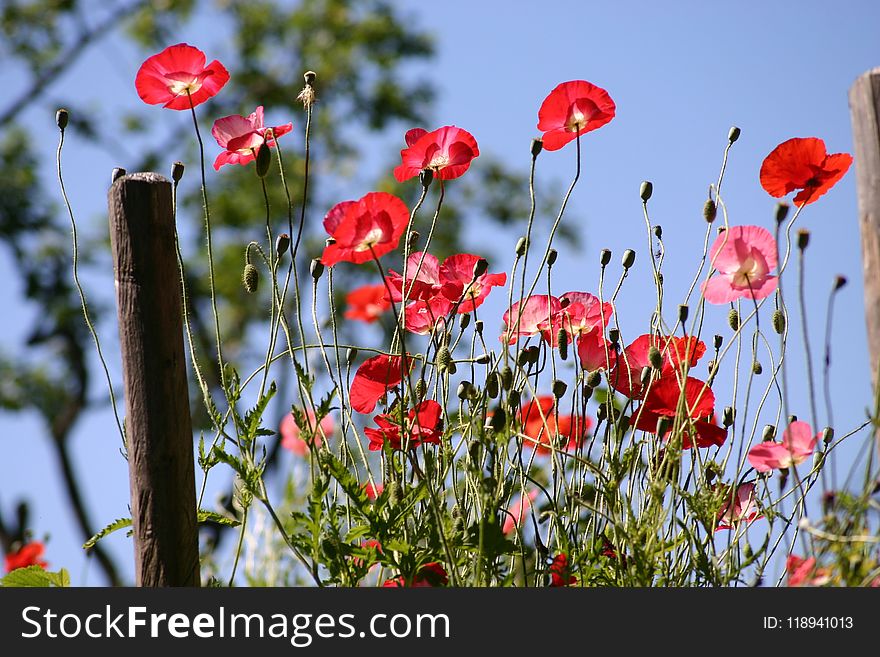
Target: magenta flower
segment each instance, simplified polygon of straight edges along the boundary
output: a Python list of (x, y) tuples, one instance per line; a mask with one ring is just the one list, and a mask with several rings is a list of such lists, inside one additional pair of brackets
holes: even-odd
[(404, 137), (408, 148), (401, 150), (401, 164), (394, 169), (393, 173), (399, 183), (419, 175), (421, 171), (428, 169), (432, 171), (435, 177), (444, 180), (456, 178), (464, 174), (469, 167), (473, 159), (480, 155), (476, 140), (469, 132), (454, 126), (444, 126), (432, 132), (428, 132), (421, 128), (415, 128), (408, 131)]
[(258, 106), (254, 112), (246, 117), (239, 115), (231, 115), (216, 120), (212, 129), (212, 134), (220, 146), (225, 150), (218, 155), (213, 165), (215, 170), (226, 164), (239, 164), (244, 165), (256, 159), (256, 151), (265, 144), (271, 147), (275, 145), (275, 138), (282, 136), (292, 130), (292, 123), (274, 127), (264, 127), (263, 106)]
[(744, 522), (748, 525), (755, 520), (761, 518), (755, 497), (755, 481), (750, 481), (739, 485), (734, 493), (731, 486), (726, 488), (723, 507), (719, 510), (716, 530), (734, 529), (739, 523)]
[(775, 239), (767, 230), (758, 226), (733, 226), (719, 235), (710, 251), (710, 261), (718, 273), (702, 285), (703, 295), (707, 302), (715, 304), (729, 303), (739, 298), (762, 299), (768, 296), (777, 288), (777, 276), (768, 273), (777, 266), (777, 249)]
[(798, 465), (807, 459), (813, 452), (817, 444), (819, 436), (813, 434), (808, 423), (801, 421), (795, 421), (784, 431), (782, 443), (763, 442), (751, 448), (748, 455), (749, 463), (759, 472), (767, 472), (774, 469), (783, 469)]
[(543, 331), (549, 330), (552, 318), (562, 309), (561, 303), (557, 297), (545, 295), (532, 295), (523, 301), (521, 310), (519, 301), (512, 304), (509, 311), (504, 313), (503, 320), (506, 328), (500, 337), (501, 341), (510, 344), (516, 343), (518, 338), (531, 336)]

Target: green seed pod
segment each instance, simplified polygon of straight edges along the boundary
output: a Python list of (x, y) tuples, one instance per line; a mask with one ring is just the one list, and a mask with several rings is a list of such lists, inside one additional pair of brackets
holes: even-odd
[(568, 332), (564, 329), (560, 329), (557, 334), (557, 340), (559, 351), (560, 358), (563, 360), (567, 360), (568, 355), (569, 339)]
[(311, 262), (310, 267), (310, 271), (312, 278), (316, 281), (320, 279), (324, 271), (324, 266), (319, 258), (314, 258)]
[(438, 349), (435, 361), (438, 368), (441, 372), (449, 370), (452, 360), (451, 354), (449, 349), (445, 344)]
[(822, 433), (822, 438), (824, 445), (828, 445), (832, 441), (834, 437), (834, 430), (830, 427), (826, 427)]
[(789, 212), (790, 208), (789, 204), (781, 202), (777, 203), (775, 211), (775, 219), (777, 224), (781, 224), (786, 218)]
[(752, 370), (755, 375), (759, 375), (762, 374), (763, 370), (761, 363), (757, 361), (755, 361), (752, 365)]
[(532, 157), (535, 158), (542, 152), (543, 148), (543, 142), (541, 138), (536, 138), (531, 140), (531, 149), (530, 147)]
[(256, 173), (259, 178), (265, 178), (268, 173), (271, 163), (271, 154), (268, 145), (264, 144), (258, 148), (256, 155)]
[(504, 366), (500, 372), (500, 380), (502, 388), (506, 391), (510, 389), (512, 385), (513, 379), (513, 372), (511, 366)]
[(252, 263), (247, 263), (244, 268), (242, 278), (243, 285), (246, 291), (251, 294), (256, 293), (259, 283), (259, 273), (256, 267)]
[(600, 263), (602, 267), (607, 266), (610, 262), (612, 255), (611, 249), (603, 248), (600, 252)]
[(67, 109), (62, 108), (57, 110), (56, 115), (56, 124), (60, 131), (64, 131), (68, 124), (69, 120), (69, 113)]
[(651, 198), (653, 191), (653, 184), (649, 181), (643, 181), (640, 186), (640, 190), (639, 192), (641, 200), (645, 203)]
[(561, 398), (565, 393), (567, 389), (567, 384), (563, 381), (558, 379), (553, 382), (552, 389), (553, 394), (556, 399)]
[(497, 398), (499, 392), (500, 384), (499, 380), (500, 378), (497, 373), (493, 373), (487, 378), (486, 385), (486, 392), (489, 398), (493, 399)]
[(657, 347), (651, 344), (648, 351), (648, 358), (651, 365), (655, 370), (661, 370), (663, 366), (663, 357), (661, 353)]
[(175, 161), (172, 166), (172, 178), (173, 182), (178, 183), (182, 178), (184, 173), (185, 167), (183, 163), (179, 161)]
[(601, 383), (601, 372), (598, 370), (594, 370), (587, 375), (586, 381), (587, 385), (593, 388), (598, 387)]
[(728, 314), (728, 323), (731, 329), (735, 331), (739, 329), (740, 323), (739, 312), (735, 309), (731, 309)]
[(416, 398), (420, 401), (424, 399), (426, 395), (427, 391), (427, 384), (424, 378), (419, 378), (416, 383), (415, 390), (415, 394)]
[(717, 214), (717, 208), (716, 204), (712, 199), (708, 199), (705, 203), (703, 209), (703, 215), (706, 222), (710, 224), (713, 223), (716, 218)]
[(734, 126), (730, 128), (728, 136), (729, 143), (733, 144), (733, 143), (737, 141), (741, 133), (740, 127)]
[(528, 239), (524, 236), (519, 238), (516, 244), (515, 252), (517, 256), (523, 256), (528, 248)]
[(622, 259), (622, 266), (626, 269), (630, 269), (634, 265), (636, 254), (632, 249), (625, 249)]

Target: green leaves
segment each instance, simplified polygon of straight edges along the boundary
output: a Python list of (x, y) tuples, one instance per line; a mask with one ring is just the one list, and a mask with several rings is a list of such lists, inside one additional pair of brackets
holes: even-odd
[(0, 580), (0, 587), (32, 587), (36, 588), (61, 587), (70, 587), (70, 579), (68, 571), (63, 568), (56, 572), (52, 572), (44, 570), (38, 566), (35, 565), (24, 568), (19, 568), (12, 571)]

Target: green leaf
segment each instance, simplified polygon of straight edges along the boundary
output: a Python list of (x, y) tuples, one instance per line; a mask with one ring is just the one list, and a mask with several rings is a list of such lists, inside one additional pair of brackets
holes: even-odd
[(54, 586), (57, 587), (70, 587), (70, 582), (69, 573), (64, 568), (57, 572), (44, 571), (41, 567), (35, 565), (24, 568), (19, 568), (10, 572), (10, 573), (0, 580), (0, 586), (5, 587), (27, 587), (46, 588)]
[(204, 510), (198, 510), (198, 523), (212, 522), (231, 527), (235, 527), (241, 524), (239, 520), (225, 516), (215, 512)]
[(132, 526), (132, 518), (122, 518), (114, 521), (92, 536), (87, 542), (83, 544), (83, 548), (87, 550), (95, 546), (97, 542), (106, 536), (118, 530)]

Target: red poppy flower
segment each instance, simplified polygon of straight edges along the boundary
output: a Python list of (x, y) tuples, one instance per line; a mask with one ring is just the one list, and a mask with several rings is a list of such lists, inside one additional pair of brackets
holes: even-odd
[(751, 481), (738, 485), (734, 493), (733, 486), (724, 486), (724, 502), (718, 513), (716, 531), (734, 529), (742, 522), (749, 524), (755, 520), (763, 517), (759, 511), (755, 494), (755, 482)]
[(502, 342), (514, 345), (519, 337), (527, 337), (549, 329), (551, 317), (557, 314), (562, 308), (558, 297), (546, 295), (532, 295), (523, 301), (522, 307), (520, 310), (520, 302), (514, 302), (508, 311), (504, 313), (503, 320), (505, 327), (504, 331), (500, 338)]
[(617, 363), (617, 353), (612, 348), (611, 343), (606, 340), (602, 332), (596, 330), (580, 335), (577, 340), (577, 350), (582, 368), (588, 372), (606, 369), (613, 370)]
[[(693, 377), (687, 377), (684, 386), (686, 416), (682, 418), (687, 422), (682, 431), (682, 449), (690, 449), (693, 445), (693, 435), (696, 434), (696, 447), (705, 447), (724, 444), (728, 431), (714, 423), (714, 409), (715, 399), (712, 390), (701, 381)], [(641, 430), (651, 433), (656, 433), (658, 420), (662, 417), (670, 418), (670, 432), (677, 416), (682, 390), (681, 385), (674, 374), (669, 374), (653, 382), (641, 407), (630, 419), (630, 424)]]
[[(431, 254), (422, 252), (416, 252), (409, 255), (407, 262), (406, 275), (407, 297), (408, 301), (431, 299), (439, 295), (441, 290), (439, 259)], [(403, 299), (403, 275), (390, 269), (386, 281), (391, 291), (391, 300), (400, 303)]]
[(246, 117), (239, 115), (232, 115), (215, 120), (212, 130), (212, 134), (219, 145), (225, 150), (218, 155), (213, 165), (215, 170), (219, 170), (224, 164), (237, 164), (244, 165), (256, 159), (257, 150), (264, 144), (270, 147), (275, 146), (275, 138), (282, 136), (292, 130), (292, 123), (269, 128), (264, 126), (264, 106), (258, 106), (254, 112)]
[(35, 565), (45, 569), (49, 564), (41, 558), (46, 550), (44, 544), (38, 541), (33, 541), (23, 545), (15, 552), (6, 553), (5, 562), (6, 571), (9, 572), (19, 568), (23, 568)]
[(402, 164), (395, 168), (393, 173), (399, 183), (419, 175), (422, 170), (429, 169), (433, 171), (434, 177), (444, 180), (454, 179), (465, 173), (473, 159), (480, 155), (476, 140), (469, 132), (454, 126), (444, 126), (430, 133), (420, 128), (411, 129), (406, 133), (405, 138), (408, 147), (401, 151)]
[(801, 190), (794, 198), (794, 203), (799, 206), (805, 205), (815, 201), (832, 187), (845, 175), (854, 160), (851, 155), (846, 153), (828, 154), (823, 139), (812, 138), (792, 138), (780, 144), (765, 158), (760, 171), (760, 180), (763, 188), (773, 197), (782, 197), (797, 189)]
[(364, 433), (370, 441), (369, 450), (374, 451), (380, 451), (386, 442), (395, 450), (402, 450), (405, 443), (411, 450), (422, 444), (439, 444), (443, 431), (442, 407), (435, 400), (425, 400), (408, 411), (405, 430), (401, 431), (399, 414), (395, 412), (377, 415), (374, 419), (379, 428), (366, 427)]
[(549, 568), (551, 579), (550, 587), (563, 587), (576, 583), (577, 579), (571, 574), (567, 554), (561, 553), (554, 557)]
[(217, 94), (229, 79), (229, 73), (219, 61), (215, 60), (206, 65), (206, 56), (201, 50), (185, 43), (167, 47), (161, 52), (148, 58), (141, 66), (136, 76), (135, 85), (139, 96), (147, 104), (162, 104), (167, 108), (177, 110), (187, 110), (207, 100)]
[(804, 559), (795, 555), (789, 555), (786, 562), (786, 571), (788, 575), (788, 587), (815, 586), (821, 586), (830, 582), (830, 575), (827, 569), (821, 568), (816, 568), (816, 558), (812, 557)]
[(580, 135), (598, 128), (608, 123), (614, 118), (616, 109), (614, 102), (605, 90), (581, 79), (558, 84), (543, 102), (538, 113), (539, 121), (536, 129), (543, 132), (543, 148), (551, 151), (559, 149)]
[(335, 241), (325, 247), (321, 260), (324, 265), (333, 266), (342, 260), (358, 264), (380, 257), (396, 248), (409, 220), (409, 212), (404, 202), (395, 196), (384, 192), (370, 192), (357, 201), (345, 201), (333, 207), (324, 218), (324, 227)]
[[(551, 454), (552, 447), (571, 451), (582, 445), (592, 422), (590, 418), (559, 414), (558, 420), (555, 415), (555, 398), (550, 395), (544, 395), (531, 400), (524, 408), (522, 414), (522, 432), (526, 437), (524, 442), (526, 446), (535, 448), (537, 454)], [(563, 445), (559, 444), (559, 436), (569, 439)]]
[(432, 562), (423, 565), (410, 583), (403, 575), (390, 579), (383, 583), (383, 587), (436, 587), (448, 585), (448, 576), (444, 568), (438, 562)]
[[(306, 456), (310, 450), (310, 446), (302, 436), (302, 430), (291, 413), (283, 418), (279, 430), (282, 438), (281, 443), (282, 447), (289, 450), (299, 456)], [(309, 409), (305, 411), (309, 426), (307, 433), (316, 448), (320, 446), (325, 438), (329, 438), (335, 430), (335, 424), (333, 418), (328, 415), (323, 417), (316, 430), (315, 425), (316, 414)]]
[(453, 303), (461, 301), (456, 312), (460, 314), (472, 312), (482, 304), (492, 287), (505, 285), (507, 280), (506, 273), (483, 273), (474, 280), (474, 269), (481, 257), (471, 254), (458, 254), (449, 256), (445, 259), (439, 270), (439, 277), (443, 295)]
[[(382, 544), (377, 539), (368, 539), (360, 542), (360, 549), (366, 551), (374, 551), (379, 555), (383, 554)], [(362, 567), (364, 564), (364, 560), (358, 556), (352, 556), (351, 559), (353, 564), (357, 567)], [(374, 563), (370, 570), (378, 564)]]
[(412, 364), (409, 360), (402, 366), (402, 356), (392, 356), (380, 354), (366, 360), (361, 364), (356, 373), (351, 385), (349, 400), (353, 409), (361, 413), (369, 413), (373, 411), (379, 399), (383, 397), (389, 389), (400, 384), (404, 371), (411, 369)]
[(777, 287), (777, 276), (768, 274), (777, 264), (777, 246), (774, 237), (764, 228), (757, 226), (733, 226), (720, 234), (716, 239), (710, 251), (710, 261), (718, 273), (703, 284), (702, 289), (703, 295), (707, 302), (715, 304), (729, 303), (739, 298), (744, 298), (760, 300), (770, 295)]
[(404, 310), (404, 323), (406, 330), (421, 335), (429, 334), (437, 324), (442, 322), (446, 316), (451, 311), (453, 303), (441, 295), (427, 300), (416, 301), (406, 306)]
[(648, 334), (644, 334), (635, 339), (624, 349), (624, 357), (618, 358), (617, 367), (610, 376), (610, 383), (615, 390), (633, 399), (642, 399), (642, 389), (640, 379), (643, 368), (651, 366), (649, 354), (652, 346), (658, 349), (662, 357), (661, 376), (674, 375), (675, 371), (680, 371), (682, 363), (688, 362), (689, 367), (694, 367), (706, 352), (706, 344), (694, 336), (680, 337), (665, 337)]
[(363, 489), (369, 500), (376, 500), (378, 496), (382, 493), (384, 489), (384, 485), (381, 483), (373, 484), (368, 482), (363, 485)]
[(357, 288), (348, 293), (346, 297), (347, 307), (343, 317), (370, 323), (377, 321), (380, 316), (391, 307), (391, 303), (388, 299), (385, 285), (380, 283), (375, 285), (365, 285)]

